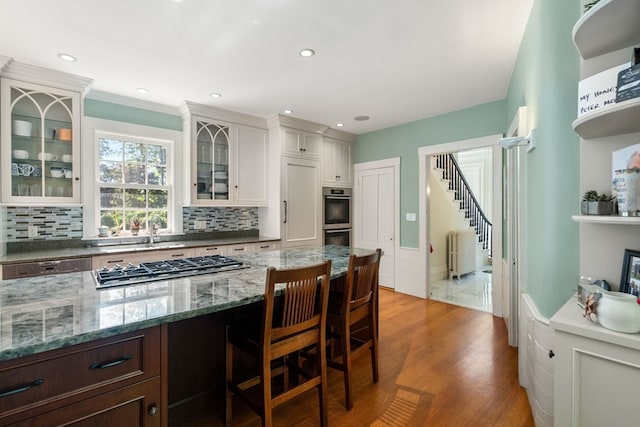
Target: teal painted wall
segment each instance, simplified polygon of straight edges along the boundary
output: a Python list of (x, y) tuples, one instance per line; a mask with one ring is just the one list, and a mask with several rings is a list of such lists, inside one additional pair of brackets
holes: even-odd
[(178, 116), (131, 107), (107, 102), (90, 99), (85, 99), (84, 104), (84, 112), (85, 116), (143, 125), (179, 131), (182, 131), (182, 118)]
[(419, 248), (419, 222), (406, 222), (404, 214), (410, 212), (417, 213), (419, 206), (418, 194), (419, 190), (418, 176), (419, 172), (418, 151), (419, 147), (457, 141), (495, 134), (503, 133), (507, 127), (505, 101), (502, 100), (453, 112), (358, 136), (354, 150), (354, 162), (359, 163), (390, 158), (400, 157), (400, 244), (404, 247)]
[(528, 269), (523, 291), (529, 293), (542, 315), (550, 318), (574, 292), (578, 280), (579, 260), (579, 226), (570, 217), (578, 212), (579, 190), (579, 139), (572, 129), (571, 124), (576, 117), (577, 89), (579, 78), (579, 57), (572, 41), (571, 34), (573, 26), (580, 16), (580, 0), (535, 0), (521, 46), (506, 100), (507, 120), (511, 120), (519, 106), (527, 105), (529, 126), (537, 129), (537, 148), (527, 155), (527, 193), (526, 254)]
[(579, 147), (577, 135), (572, 131), (571, 124), (576, 116), (577, 84), (579, 77), (579, 59), (571, 39), (571, 31), (580, 14), (579, 0), (535, 0), (518, 55), (507, 97), (503, 100), (362, 135), (356, 139), (353, 162), (358, 163), (395, 157), (401, 157), (401, 245), (405, 247), (418, 247), (418, 222), (404, 222), (405, 212), (418, 212), (418, 147), (506, 132), (518, 108), (527, 104), (529, 121), (537, 130), (537, 148), (527, 155), (527, 191), (528, 219), (526, 227), (528, 239), (525, 249), (528, 268), (524, 290), (530, 294), (542, 315), (550, 318), (572, 293), (577, 282), (579, 261), (579, 226), (569, 218), (577, 212), (579, 197)]

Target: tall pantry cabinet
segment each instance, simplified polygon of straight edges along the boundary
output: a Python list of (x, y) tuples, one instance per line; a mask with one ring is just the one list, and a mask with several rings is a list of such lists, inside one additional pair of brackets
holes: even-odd
[[(640, 388), (640, 338), (638, 334), (624, 334), (606, 329), (583, 318), (580, 309), (573, 298), (552, 317), (550, 324), (554, 330), (555, 377), (554, 394), (554, 408), (555, 426), (637, 425), (637, 398)], [(611, 194), (612, 172), (612, 151), (640, 143), (640, 98), (634, 98), (581, 115), (572, 125), (580, 137), (580, 178), (581, 194), (590, 189)], [(640, 2), (624, 0), (601, 0), (581, 17), (574, 27), (573, 35), (576, 46), (581, 56), (581, 80), (630, 61), (633, 46), (640, 45)], [(625, 248), (640, 250), (640, 217), (574, 215), (573, 220), (580, 223), (580, 275), (607, 280), (617, 291)]]

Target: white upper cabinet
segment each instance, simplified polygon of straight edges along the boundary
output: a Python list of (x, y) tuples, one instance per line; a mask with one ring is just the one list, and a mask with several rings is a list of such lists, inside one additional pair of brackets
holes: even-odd
[(183, 108), (185, 143), (188, 152), (185, 158), (185, 169), (189, 174), (187, 193), (189, 197), (184, 202), (188, 205), (227, 206), (265, 206), (268, 202), (268, 133), (265, 120), (188, 102)]
[(38, 204), (72, 205), (81, 203), (80, 188), (80, 148), (82, 97), (81, 88), (77, 91), (61, 89), (43, 85), (3, 78), (1, 87), (1, 141), (2, 203), (33, 205)]
[(283, 145), (282, 154), (287, 156), (311, 159), (320, 159), (322, 147), (322, 135), (307, 132), (283, 127)]
[(244, 126), (236, 126), (236, 137), (234, 185), (234, 197), (237, 205), (256, 206), (260, 206), (267, 205), (268, 201), (268, 159), (268, 130)]
[(353, 183), (352, 180), (353, 171), (352, 158), (352, 144), (346, 141), (342, 141), (334, 138), (324, 137), (323, 140), (322, 156), (323, 186), (336, 187), (351, 187)]

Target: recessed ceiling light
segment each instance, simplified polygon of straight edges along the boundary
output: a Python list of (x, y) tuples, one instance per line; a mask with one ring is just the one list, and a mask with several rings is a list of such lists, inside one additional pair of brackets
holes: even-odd
[(293, 110), (286, 109), (285, 111), (284, 109), (284, 113), (287, 114), (292, 114), (293, 112)]
[(342, 123), (337, 123), (336, 126), (338, 127), (342, 127), (345, 125)]
[(135, 89), (140, 93), (145, 94), (149, 93), (149, 90), (145, 88), (140, 87), (140, 88)]
[(223, 96), (219, 93), (218, 93), (212, 92), (214, 93), (210, 93), (210, 97), (215, 98), (220, 98)]
[(65, 61), (69, 62), (73, 62), (77, 61), (76, 57), (73, 56), (65, 53), (62, 53), (58, 54), (59, 58)]
[(356, 121), (366, 121), (370, 119), (370, 117), (365, 115), (358, 115), (360, 116), (355, 116), (353, 119)]
[(299, 55), (303, 57), (310, 57), (314, 55), (315, 55), (315, 51), (312, 49), (306, 48), (301, 50), (300, 49)]

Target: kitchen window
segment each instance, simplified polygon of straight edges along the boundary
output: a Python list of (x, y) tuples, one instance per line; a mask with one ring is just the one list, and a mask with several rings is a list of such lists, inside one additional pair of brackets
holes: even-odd
[(172, 222), (170, 205), (173, 195), (170, 161), (171, 146), (169, 142), (148, 139), (106, 134), (97, 134), (97, 187), (96, 204), (97, 220), (99, 225), (109, 227), (111, 235), (134, 235), (145, 233), (155, 224), (157, 229), (167, 231)]

